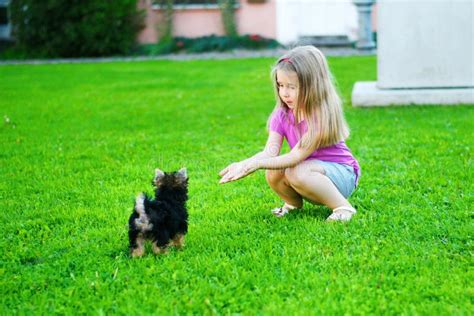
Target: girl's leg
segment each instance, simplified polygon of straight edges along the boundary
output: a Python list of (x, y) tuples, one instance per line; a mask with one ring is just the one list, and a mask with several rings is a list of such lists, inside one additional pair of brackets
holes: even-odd
[(288, 181), (285, 176), (285, 170), (266, 170), (266, 179), (270, 187), (288, 204), (297, 208), (301, 208), (303, 204), (303, 200), (301, 195), (294, 189), (290, 185)]
[(305, 161), (295, 167), (285, 169), (285, 178), (293, 190), (311, 202), (318, 204), (323, 204), (334, 210), (335, 209), (341, 207), (353, 208), (348, 201), (339, 191), (332, 181), (324, 175), (324, 168), (317, 164), (317, 162), (309, 160), (310, 161)]

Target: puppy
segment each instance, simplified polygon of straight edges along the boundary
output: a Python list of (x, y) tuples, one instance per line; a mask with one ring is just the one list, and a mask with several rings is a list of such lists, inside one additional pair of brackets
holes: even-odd
[(155, 196), (153, 200), (144, 193), (139, 194), (136, 199), (133, 211), (129, 219), (129, 235), (130, 253), (132, 257), (139, 257), (145, 254), (145, 241), (148, 240), (152, 242), (152, 249), (155, 254), (166, 253), (170, 245), (180, 249), (184, 246), (184, 237), (188, 229), (188, 213), (186, 208), (186, 204), (188, 197), (188, 177), (186, 168), (183, 168), (178, 171), (169, 173), (164, 172), (159, 169), (155, 169), (155, 176), (152, 182), (155, 188)]

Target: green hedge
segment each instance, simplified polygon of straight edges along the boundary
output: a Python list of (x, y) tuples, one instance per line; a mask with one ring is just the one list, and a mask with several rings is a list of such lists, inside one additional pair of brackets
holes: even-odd
[(111, 1), (97, 0), (13, 0), (10, 5), (10, 11), (13, 28), (13, 35), (16, 40), (16, 49), (32, 57), (84, 57), (117, 55), (129, 53), (134, 47), (137, 33), (143, 26), (143, 13), (137, 9), (137, 0), (115, 0)]
[(213, 35), (200, 37), (196, 38), (176, 37), (168, 41), (162, 42), (155, 44), (141, 45), (135, 53), (137, 55), (156, 55), (174, 53), (180, 52), (197, 53), (213, 51), (224, 51), (234, 49), (256, 49), (275, 48), (281, 46), (276, 40), (263, 37), (259, 35), (252, 35), (249, 34), (245, 35), (232, 37), (228, 36), (219, 36)]

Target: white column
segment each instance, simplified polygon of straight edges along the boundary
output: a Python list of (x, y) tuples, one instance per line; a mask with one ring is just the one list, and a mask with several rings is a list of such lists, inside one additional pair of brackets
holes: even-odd
[(377, 22), (378, 38), (377, 55), (378, 59), (377, 82), (360, 82), (355, 85), (352, 97), (354, 106), (428, 104), (474, 104), (474, 55), (473, 0), (434, 0), (424, 1), (378, 0)]
[(352, 0), (357, 7), (358, 15), (358, 37), (356, 47), (361, 50), (370, 50), (375, 49), (376, 45), (373, 38), (372, 23), (372, 17), (371, 19), (372, 11), (372, 7), (376, 0)]

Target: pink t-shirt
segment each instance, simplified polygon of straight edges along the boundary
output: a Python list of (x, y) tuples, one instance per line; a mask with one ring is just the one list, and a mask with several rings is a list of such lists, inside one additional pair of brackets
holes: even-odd
[[(273, 114), (270, 120), (269, 129), (272, 131), (276, 132), (285, 137), (291, 149), (299, 142), (301, 134), (302, 135), (306, 132), (307, 128), (305, 121), (295, 124), (295, 118), (291, 110), (283, 108), (278, 108)], [(344, 164), (352, 166), (356, 175), (356, 183), (358, 183), (360, 172), (360, 167), (358, 163), (347, 146), (344, 141), (338, 143), (327, 147), (316, 149), (306, 160), (315, 159), (319, 160)]]

